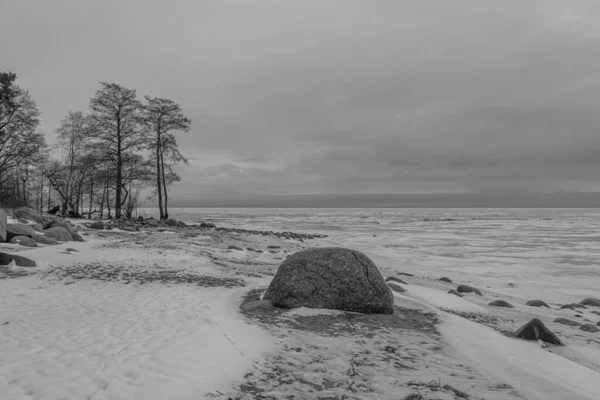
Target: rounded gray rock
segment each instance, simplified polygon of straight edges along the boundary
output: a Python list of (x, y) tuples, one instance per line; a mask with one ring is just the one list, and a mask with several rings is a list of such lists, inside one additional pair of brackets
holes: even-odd
[(555, 323), (558, 323), (563, 324), (569, 326), (581, 326), (582, 324), (576, 321), (570, 320), (565, 318), (559, 317), (554, 320)]
[(401, 286), (400, 285), (390, 281), (391, 282), (387, 282), (388, 287), (394, 291), (400, 293), (406, 292), (406, 289)]
[(13, 260), (17, 266), (24, 267), (37, 267), (36, 263), (32, 260), (22, 256), (11, 254), (0, 252), (0, 265), (9, 265)]
[(600, 332), (600, 329), (596, 326), (592, 324), (585, 324), (580, 327), (580, 330), (588, 332), (594, 332), (592, 333)]
[(476, 293), (476, 294), (481, 296), (482, 294), (480, 290), (470, 286), (466, 285), (459, 285), (456, 290), (460, 293)]
[(579, 304), (585, 306), (591, 306), (600, 307), (600, 299), (591, 297), (590, 297), (581, 301)]
[(496, 300), (489, 303), (490, 306), (501, 307), (509, 308), (513, 308), (515, 307), (511, 304), (503, 300)]
[(37, 242), (33, 239), (29, 237), (23, 236), (14, 236), (9, 242), (9, 243), (14, 244), (16, 244), (27, 247), (37, 247)]
[(98, 230), (102, 230), (105, 228), (104, 221), (100, 220), (98, 220), (93, 222), (89, 225), (90, 230), (91, 229)]
[(28, 225), (14, 224), (7, 224), (6, 229), (6, 240), (9, 241), (13, 238), (17, 236), (21, 236), (32, 237), (35, 233), (34, 229)]
[(548, 304), (546, 302), (539, 300), (531, 300), (526, 303), (526, 305), (534, 307), (545, 307), (550, 308)]
[(281, 264), (264, 297), (265, 301), (270, 299), (274, 306), (284, 308), (295, 308), (302, 307), (332, 309), (365, 313), (371, 313), (392, 314), (394, 301), (392, 291), (387, 287), (383, 277), (371, 259), (361, 252), (344, 248), (314, 248), (300, 251), (292, 255)]
[(70, 233), (65, 229), (59, 226), (57, 226), (45, 230), (44, 233), (45, 236), (49, 237), (61, 242), (72, 241), (72, 237)]

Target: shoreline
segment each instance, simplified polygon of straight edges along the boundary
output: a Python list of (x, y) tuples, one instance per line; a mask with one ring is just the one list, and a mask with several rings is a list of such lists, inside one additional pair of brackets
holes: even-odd
[[(246, 365), (244, 371), (223, 373), (228, 383), (212, 388), (207, 385), (199, 395), (222, 399), (283, 398), (290, 395), (296, 398), (399, 399), (515, 399), (532, 398), (527, 384), (511, 382), (511, 379), (481, 365), (479, 359), (465, 356), (467, 352), (455, 338), (478, 340), (474, 335), (478, 331), (484, 341), (497, 342), (496, 332), (512, 331), (533, 315), (547, 320), (551, 316), (588, 315), (591, 310), (565, 310), (529, 308), (502, 309), (489, 307), (488, 301), (501, 298), (517, 304), (521, 299), (494, 293), (493, 288), (482, 288), (484, 296), (468, 295), (464, 300), (445, 293), (457, 284), (444, 283), (427, 276), (400, 276), (407, 282), (405, 294), (394, 294), (397, 310), (392, 320), (381, 317), (309, 309), (279, 310), (276, 315), (239, 309), (266, 289), (279, 264), (290, 254), (308, 247), (339, 245), (334, 238), (296, 236), (237, 229), (200, 229), (189, 228), (153, 228), (132, 232), (117, 229), (109, 231), (80, 230), (87, 242), (25, 250), (18, 253), (36, 255), (39, 266), (33, 276), (0, 279), (3, 290), (29, 280), (37, 282), (21, 290), (19, 296), (60, 287), (60, 292), (74, 290), (81, 297), (78, 287), (93, 291), (108, 285), (118, 292), (139, 294), (143, 292), (162, 291), (174, 293), (182, 290), (190, 296), (203, 295), (201, 302), (220, 309), (226, 320), (201, 308), (186, 315), (190, 321), (204, 321), (210, 326), (251, 326), (255, 341), (250, 343), (243, 337), (231, 337), (229, 327), (220, 334), (220, 352), (226, 345), (239, 366)], [(550, 323), (549, 327), (569, 344), (564, 348), (540, 348), (537, 344), (503, 337), (536, 354), (550, 353), (558, 359), (558, 367), (568, 361), (584, 367), (596, 376), (600, 370), (600, 358), (583, 351), (592, 339), (571, 328)], [(368, 252), (384, 276), (395, 275), (399, 272), (388, 259)], [(134, 395), (136, 385), (128, 385), (115, 378), (95, 378), (107, 381), (106, 387), (100, 384), (98, 393), (111, 393), (113, 379), (130, 395)], [(198, 332), (189, 331), (185, 342), (191, 345), (195, 336), (199, 341), (204, 328), (197, 326)], [(16, 336), (19, 332), (13, 321), (0, 320), (0, 329), (10, 326)], [(171, 307), (182, 308), (182, 299), (172, 300)], [(193, 369), (199, 365), (179, 360), (181, 364)], [(537, 388), (549, 384), (543, 379), (537, 383)], [(166, 398), (147, 392), (147, 398)], [(496, 353), (499, 365), (507, 360)], [(79, 251), (61, 251), (68, 247)], [(139, 312), (147, 306), (139, 303)], [(234, 359), (227, 359), (224, 365), (229, 365)], [(204, 356), (203, 368), (208, 363)]]

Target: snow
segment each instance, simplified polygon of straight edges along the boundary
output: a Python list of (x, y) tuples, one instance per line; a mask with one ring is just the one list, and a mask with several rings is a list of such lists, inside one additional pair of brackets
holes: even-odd
[(410, 285), (406, 285), (407, 292), (400, 294), (423, 302), (435, 308), (443, 308), (463, 312), (470, 312), (487, 313), (488, 311), (484, 308), (467, 300), (467, 298), (462, 298), (455, 295), (449, 294), (445, 291), (420, 285), (412, 284)]
[[(182, 400), (203, 398), (207, 393), (226, 392), (248, 372), (254, 369), (263, 356), (273, 348), (272, 339), (265, 331), (244, 321), (238, 312), (239, 303), (249, 288), (226, 289), (221, 287), (204, 288), (193, 285), (133, 284), (88, 280), (50, 280), (35, 276), (0, 280), (0, 399), (64, 400), (69, 399), (124, 400), (134, 399), (155, 400), (173, 399)], [(166, 254), (158, 250), (154, 253), (134, 248), (103, 249), (97, 247), (103, 241), (90, 238), (86, 243), (71, 242), (55, 246), (25, 250), (20, 253), (38, 262), (37, 271), (43, 271), (54, 265), (71, 265), (88, 262), (115, 263), (143, 265), (149, 268), (156, 263), (164, 264), (166, 260), (174, 268), (216, 273), (205, 258), (192, 256), (176, 250)], [(79, 250), (70, 254), (63, 253), (69, 247)]]
[(567, 399), (596, 400), (600, 398), (600, 373), (540, 348), (537, 343), (508, 338), (486, 326), (446, 313), (440, 328), (446, 341), (456, 352), (456, 356), (467, 360), (479, 370), (515, 387), (529, 400), (563, 400)]

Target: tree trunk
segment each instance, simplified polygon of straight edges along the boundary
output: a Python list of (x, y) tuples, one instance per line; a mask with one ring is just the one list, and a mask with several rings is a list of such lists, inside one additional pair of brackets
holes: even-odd
[(162, 170), (163, 187), (164, 191), (164, 219), (168, 219), (169, 215), (168, 214), (168, 200), (167, 189), (165, 172), (164, 163), (164, 156), (162, 152), (161, 152), (160, 156), (161, 160)]
[(160, 220), (166, 218), (163, 209), (162, 193), (161, 180), (161, 167), (160, 140), (160, 136), (157, 141), (156, 158), (156, 164), (157, 188), (159, 207)]
[(121, 201), (122, 179), (122, 171), (123, 165), (122, 158), (122, 154), (120, 146), (120, 141), (119, 146), (117, 153), (117, 169), (116, 182), (115, 205), (115, 218), (121, 218)]

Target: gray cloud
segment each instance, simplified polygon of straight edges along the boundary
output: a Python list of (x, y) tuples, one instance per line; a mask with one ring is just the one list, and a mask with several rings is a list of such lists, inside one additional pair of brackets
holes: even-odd
[(143, 0), (113, 1), (71, 0), (43, 1), (3, 0), (0, 11), (1, 68), (16, 71), (22, 84), (30, 89), (44, 114), (44, 130), (50, 133), (69, 110), (84, 109), (102, 79), (137, 88), (140, 95), (166, 96), (180, 102), (193, 122), (193, 131), (180, 135), (179, 141), (192, 166), (180, 170), (185, 181), (173, 189), (173, 196), (188, 199), (194, 191), (232, 199), (288, 194), (465, 193), (547, 193), (557, 191), (599, 191), (600, 137), (596, 131), (600, 121), (600, 7), (594, 0), (512, 0), (501, 2), (459, 0), (454, 2), (424, 1), (282, 1), (270, 0), (173, 1)]

